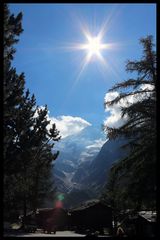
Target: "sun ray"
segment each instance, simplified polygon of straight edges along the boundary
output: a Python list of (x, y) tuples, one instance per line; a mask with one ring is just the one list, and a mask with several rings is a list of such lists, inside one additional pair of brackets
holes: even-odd
[(67, 102), (71, 97), (74, 90), (79, 81), (81, 76), (84, 72), (86, 68), (90, 61), (91, 57), (91, 56), (89, 53), (86, 55), (85, 56), (81, 62), (81, 65), (77, 75), (74, 79), (74, 80), (73, 84), (72, 84), (70, 89), (64, 102), (62, 106), (62, 108), (65, 107), (65, 106)]
[(115, 17), (116, 12), (114, 7), (112, 10), (107, 16), (101, 26), (98, 32), (95, 25), (94, 24), (94, 29), (92, 29), (92, 33), (83, 18), (80, 22), (78, 18), (78, 21), (79, 25), (82, 32), (82, 36), (84, 37), (84, 42), (71, 43), (65, 46), (64, 45), (65, 50), (74, 51), (83, 51), (85, 55), (86, 56), (82, 59), (80, 68), (78, 74), (75, 79), (71, 89), (71, 92), (73, 89), (78, 83), (81, 77), (88, 65), (91, 61), (98, 61), (102, 65), (103, 69), (110, 71), (109, 67), (110, 68), (112, 68), (109, 63), (110, 59), (108, 55), (104, 55), (103, 53), (108, 51), (117, 49), (120, 47), (119, 43), (113, 42), (106, 42), (106, 37), (104, 38), (106, 35), (106, 33), (111, 26)]
[(82, 74), (89, 63), (91, 58), (92, 57), (90, 53), (88, 53), (84, 58), (81, 65), (78, 75), (76, 78), (72, 87), (72, 91), (73, 89), (77, 84)]
[[(119, 74), (116, 68), (116, 64), (112, 64), (111, 59), (111, 55), (107, 53), (109, 52), (107, 51), (118, 50), (122, 48), (120, 47), (124, 47), (124, 41), (123, 43), (117, 42), (112, 42), (111, 39), (107, 41), (107, 36), (109, 36), (109, 30), (115, 19), (115, 15), (116, 15), (116, 17), (118, 12), (112, 11), (105, 19), (98, 31), (98, 27), (97, 25), (96, 27), (94, 23), (94, 30), (93, 27), (91, 32), (89, 28), (90, 27), (86, 23), (83, 18), (80, 19), (77, 15), (77, 13), (74, 17), (74, 22), (76, 23), (76, 28), (78, 25), (82, 33), (82, 35), (81, 36), (85, 39), (78, 42), (72, 42), (66, 43), (66, 42), (58, 48), (67, 51), (73, 51), (73, 52), (77, 51), (82, 52), (85, 54), (83, 58), (79, 59), (80, 55), (77, 54), (79, 63), (79, 69), (76, 75), (73, 76), (73, 79), (71, 87), (68, 93), (64, 103), (64, 107), (72, 96), (73, 91), (77, 85), (80, 81), (82, 75), (85, 71), (86, 70), (88, 65), (93, 61), (94, 63), (97, 61), (96, 65), (101, 74), (103, 74), (103, 79), (108, 80), (107, 77), (109, 73), (115, 76), (116, 80), (119, 76)], [(75, 21), (76, 18), (77, 21)], [(75, 59), (74, 62), (75, 64)]]

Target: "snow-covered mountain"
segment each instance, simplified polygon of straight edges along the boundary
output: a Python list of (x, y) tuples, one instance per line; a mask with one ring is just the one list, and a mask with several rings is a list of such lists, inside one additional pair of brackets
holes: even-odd
[(92, 161), (99, 151), (101, 147), (105, 141), (105, 136), (102, 130), (98, 127), (88, 126), (88, 127), (82, 130), (79, 134), (67, 137), (63, 139), (55, 145), (55, 149), (59, 150), (60, 152), (59, 156), (55, 163), (55, 168), (64, 172), (74, 172), (78, 169), (81, 162), (85, 161)]
[[(107, 177), (110, 169), (113, 163), (114, 163), (126, 155), (127, 151), (122, 150), (121, 146), (127, 142), (121, 138), (113, 140), (106, 140), (104, 135), (100, 128), (94, 128), (91, 126), (89, 126), (76, 136), (69, 137), (61, 140), (56, 147), (60, 152), (59, 156), (55, 163), (54, 172), (54, 176), (58, 191), (62, 193), (66, 194), (65, 200), (66, 208), (79, 203), (76, 201), (85, 201), (98, 196), (103, 188), (107, 181)], [(75, 199), (74, 196), (78, 196), (82, 196)]]
[(80, 177), (82, 174), (83, 169), (87, 169), (87, 171), (84, 171), (83, 178), (81, 178), (81, 182), (82, 186), (85, 186), (85, 188), (91, 188), (98, 192), (103, 188), (107, 181), (108, 176), (111, 166), (119, 160), (123, 158), (127, 155), (127, 149), (120, 148), (126, 143), (127, 143), (127, 140), (122, 138), (118, 138), (114, 140), (110, 140), (106, 141), (100, 150), (98, 154), (93, 160), (88, 167), (84, 166), (84, 167), (79, 168), (72, 179), (75, 182), (79, 182)]

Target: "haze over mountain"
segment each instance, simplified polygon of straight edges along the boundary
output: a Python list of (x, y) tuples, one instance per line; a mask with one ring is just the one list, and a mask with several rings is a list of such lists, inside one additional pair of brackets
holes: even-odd
[(56, 146), (60, 153), (57, 161), (55, 162), (54, 171), (55, 182), (57, 187), (57, 191), (64, 193), (65, 197), (64, 204), (67, 207), (75, 206), (84, 201), (94, 198), (98, 197), (104, 186), (106, 184), (108, 173), (113, 163), (119, 160), (120, 158), (125, 156), (126, 152), (120, 148), (127, 141), (123, 139), (110, 140), (106, 139), (104, 133), (98, 128), (92, 126), (88, 126), (79, 133), (79, 134), (62, 139)]
[(62, 139), (61, 141), (56, 144), (55, 149), (59, 150), (60, 152), (58, 159), (55, 164), (55, 169), (58, 169), (64, 172), (75, 172), (78, 168), (81, 163), (85, 161), (91, 161), (95, 157), (106, 140), (105, 136), (102, 130), (98, 127), (88, 126), (79, 133), (74, 135), (72, 135)]

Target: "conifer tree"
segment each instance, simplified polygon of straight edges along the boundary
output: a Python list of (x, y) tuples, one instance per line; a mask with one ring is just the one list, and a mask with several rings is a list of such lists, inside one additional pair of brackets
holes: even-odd
[[(21, 23), (22, 17), (22, 13), (19, 13), (16, 18), (13, 14), (11, 15), (9, 11), (8, 6), (4, 3), (4, 36), (3, 40), (4, 44), (4, 61), (3, 94), (3, 103), (4, 113), (3, 117), (4, 139), (4, 152), (3, 150), (4, 158), (4, 200), (5, 204), (6, 212), (11, 208), (15, 209), (15, 207), (12, 200), (15, 198), (16, 190), (13, 179), (13, 173), (15, 169), (13, 166), (15, 158), (14, 159), (16, 148), (16, 144), (14, 140), (16, 136), (15, 129), (15, 122), (17, 117), (18, 111), (18, 107), (22, 100), (24, 91), (25, 84), (24, 75), (23, 73), (19, 75), (16, 73), (16, 69), (11, 66), (11, 62), (13, 59), (15, 51), (15, 48), (12, 46), (18, 42), (18, 37), (23, 30)], [(17, 168), (19, 167), (17, 164)]]
[[(112, 169), (115, 173), (110, 176), (117, 174), (118, 178), (117, 185), (120, 192), (120, 197), (118, 201), (120, 202), (121, 197), (122, 202), (126, 202), (126, 207), (131, 206), (138, 209), (143, 208), (141, 207), (155, 208), (156, 190), (156, 137), (156, 81), (157, 77), (156, 72), (156, 54), (154, 50), (153, 37), (148, 35), (146, 38), (142, 38), (140, 41), (143, 47), (143, 57), (138, 61), (128, 61), (126, 67), (126, 71), (132, 73), (132, 72), (137, 74), (137, 78), (133, 78), (117, 84), (109, 90), (112, 91), (119, 89), (125, 90), (121, 94), (113, 100), (104, 104), (109, 106), (118, 103), (121, 101), (126, 101), (128, 97), (133, 96), (135, 97), (136, 101), (121, 108), (122, 117), (127, 116), (127, 121), (120, 128), (112, 128), (105, 126), (107, 132), (110, 139), (120, 136), (127, 137), (129, 142), (126, 146), (130, 146), (130, 153), (126, 158), (119, 161)], [(111, 185), (109, 181), (108, 186)]]
[(22, 13), (19, 13), (16, 18), (13, 14), (11, 15), (7, 5), (4, 3), (4, 85), (3, 89), (4, 93), (4, 217), (10, 219), (17, 217), (21, 212), (25, 216), (28, 210), (35, 210), (37, 207), (42, 205), (45, 199), (54, 189), (54, 185), (51, 177), (53, 162), (58, 157), (58, 152), (53, 153), (54, 142), (60, 140), (59, 133), (56, 128), (55, 123), (51, 125), (48, 117), (48, 111), (47, 106), (40, 108), (36, 105), (36, 100), (34, 95), (30, 96), (29, 90), (25, 90), (25, 78), (23, 73), (19, 75), (16, 73), (16, 69), (12, 67), (11, 63), (14, 57), (15, 49), (14, 44), (18, 42), (18, 38), (17, 38), (22, 31)]
[[(3, 83), (4, 85), (3, 90), (4, 96), (3, 100), (4, 114), (4, 157), (5, 161), (4, 162), (6, 165), (10, 158), (8, 155), (6, 158), (6, 154), (8, 154), (12, 155), (12, 148), (13, 140), (15, 136), (14, 128), (15, 124), (15, 120), (17, 113), (17, 108), (21, 101), (22, 101), (22, 97), (24, 90), (24, 86), (25, 82), (23, 73), (19, 75), (16, 73), (16, 69), (11, 66), (11, 60), (13, 60), (13, 58), (15, 51), (13, 45), (18, 42), (17, 36), (23, 31), (21, 24), (22, 17), (22, 13), (19, 13), (17, 17), (13, 16), (15, 15), (10, 15), (10, 13), (7, 5), (5, 3), (4, 6), (4, 74)], [(10, 149), (10, 151), (7, 150)]]

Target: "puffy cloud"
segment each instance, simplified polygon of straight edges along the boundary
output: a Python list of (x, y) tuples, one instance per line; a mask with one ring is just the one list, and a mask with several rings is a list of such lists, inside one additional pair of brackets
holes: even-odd
[(105, 102), (114, 100), (115, 98), (119, 96), (119, 93), (117, 92), (110, 92), (106, 93), (106, 94), (104, 98), (104, 100)]
[(91, 145), (87, 145), (85, 148), (85, 150), (81, 153), (80, 158), (80, 162), (86, 161), (88, 160), (92, 160), (93, 156), (94, 158), (100, 150), (103, 145), (107, 140), (105, 140), (101, 138), (99, 139), (93, 140)]
[[(110, 127), (115, 127), (115, 128), (119, 127), (123, 125), (127, 119), (127, 118), (125, 115), (123, 119), (121, 116), (121, 107), (125, 107), (128, 101), (120, 100), (120, 102), (112, 105), (113, 106), (106, 106), (105, 111), (110, 113), (110, 116), (105, 119), (104, 124)], [(110, 93), (106, 93), (104, 100), (105, 102), (114, 100), (115, 98), (119, 96), (119, 93), (117, 92), (108, 92)], [(130, 101), (133, 101), (133, 99), (130, 99)]]
[(51, 120), (50, 124), (56, 123), (56, 127), (60, 132), (60, 136), (61, 134), (62, 138), (66, 138), (66, 137), (80, 133), (83, 129), (89, 126), (91, 126), (91, 124), (85, 120), (80, 117), (66, 116), (60, 116), (56, 118), (54, 117), (50, 117), (49, 119)]
[(106, 141), (107, 140), (104, 140), (100, 138), (101, 139), (97, 139), (93, 141), (93, 144), (86, 146), (86, 150), (87, 149), (97, 150), (98, 151), (103, 145)]
[[(49, 114), (50, 113), (48, 110), (47, 119), (50, 120), (50, 124), (47, 127), (48, 131), (55, 122), (56, 126), (56, 127), (59, 132), (60, 130), (60, 136), (63, 138), (65, 138), (69, 136), (78, 134), (79, 133), (85, 128), (92, 125), (88, 122), (82, 118), (81, 117), (65, 116), (64, 115), (56, 117), (50, 117)], [(45, 107), (44, 106), (40, 106), (37, 108), (41, 109), (45, 109)], [(37, 117), (38, 115), (37, 111), (36, 110), (34, 117)]]
[[(123, 125), (127, 120), (127, 115), (125, 115), (122, 119), (121, 114), (121, 107), (126, 107), (140, 100), (145, 98), (150, 97), (151, 92), (146, 92), (148, 93), (143, 93), (139, 95), (137, 93), (136, 96), (132, 95), (125, 98), (126, 99), (121, 99), (118, 103), (114, 104), (111, 106), (106, 106), (105, 111), (110, 113), (110, 117), (109, 115), (104, 121), (104, 125), (106, 125), (109, 127), (113, 127), (117, 128)], [(115, 91), (116, 92), (109, 92), (105, 94), (104, 100), (105, 102), (114, 100), (115, 98), (119, 96), (119, 92)], [(142, 84), (140, 87), (141, 90), (153, 90), (154, 88), (154, 86), (149, 84)]]

